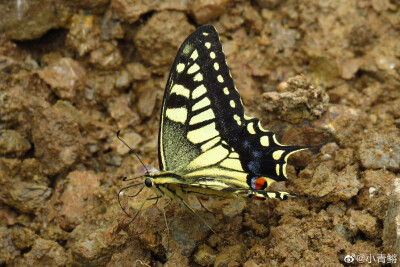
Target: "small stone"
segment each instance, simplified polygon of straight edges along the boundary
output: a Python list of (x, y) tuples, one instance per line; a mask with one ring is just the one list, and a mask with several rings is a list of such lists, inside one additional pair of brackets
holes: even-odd
[(352, 28), (349, 37), (350, 42), (353, 46), (357, 47), (364, 46), (370, 43), (371, 40), (373, 36), (373, 33), (371, 29), (368, 25), (357, 25)]
[(364, 233), (367, 237), (371, 238), (375, 238), (379, 233), (380, 232), (376, 218), (367, 213), (363, 213), (362, 211), (355, 210), (351, 210), (350, 213), (349, 223), (350, 227), (348, 228), (352, 230), (352, 236), (355, 236), (357, 234), (357, 230), (359, 230)]
[(47, 239), (59, 241), (64, 240), (68, 240), (69, 236), (69, 233), (66, 231), (62, 230), (58, 223), (57, 225), (56, 222), (51, 222), (46, 225), (46, 228), (42, 229), (41, 228), (40, 235), (41, 237)]
[[(200, 215), (204, 222), (195, 215), (194, 217), (192, 213), (188, 214), (187, 210), (183, 210), (175, 209), (175, 215), (169, 219), (170, 236), (178, 246), (177, 250), (181, 254), (185, 256), (193, 255), (194, 251), (198, 248), (197, 242), (199, 242), (209, 234), (210, 230), (209, 226), (212, 228), (215, 222), (215, 217), (209, 214), (198, 211)], [(195, 231), (191, 231), (190, 229), (196, 229)]]
[(350, 148), (345, 148), (347, 149), (340, 149), (335, 152), (335, 158), (336, 168), (340, 170), (346, 167), (346, 166), (354, 164), (355, 159), (354, 154), (355, 154), (354, 149)]
[[(101, 25), (101, 31), (102, 39), (107, 40), (118, 39), (122, 39), (124, 36), (124, 31), (121, 24), (121, 21), (113, 17), (114, 15), (112, 9), (108, 9), (105, 14), (102, 20)], [(107, 6), (109, 4), (109, 0), (104, 0), (107, 2)]]
[(94, 193), (100, 184), (98, 176), (92, 172), (84, 172), (74, 171), (69, 174), (66, 179), (67, 185), (58, 201), (61, 203), (61, 209), (57, 218), (58, 222), (63, 229), (69, 230), (73, 229), (78, 225), (83, 222), (85, 213), (93, 208)]
[(11, 230), (7, 227), (3, 226), (0, 226), (0, 264), (4, 266), (10, 265), (14, 264), (14, 266), (18, 266), (15, 264), (15, 260), (20, 257), (20, 250), (13, 244), (12, 239), (12, 234)]
[(129, 243), (130, 245), (123, 249), (119, 249), (115, 251), (112, 255), (111, 260), (107, 264), (108, 267), (135, 266), (133, 267), (150, 266), (153, 261), (150, 251), (144, 249), (141, 245), (138, 240), (130, 240)]
[[(83, 223), (78, 226), (69, 234), (68, 243), (68, 247), (75, 261), (73, 265), (90, 266), (106, 266), (113, 254), (127, 242), (128, 236), (126, 232), (118, 228), (118, 223), (116, 220), (120, 211), (111, 211), (110, 207), (106, 207), (106, 214), (95, 214), (95, 218), (91, 218), (93, 221), (89, 223)], [(127, 264), (118, 266), (140, 266), (139, 262), (131, 262)], [(97, 218), (104, 218), (108, 218), (107, 220), (97, 221)], [(138, 245), (139, 249), (144, 245), (142, 244)], [(145, 262), (145, 258), (140, 258), (144, 260)]]
[(35, 240), (35, 241), (30, 251), (24, 254), (24, 257), (19, 260), (16, 266), (51, 266), (58, 267), (71, 265), (68, 258), (69, 258), (63, 247), (54, 241), (39, 238)]
[(327, 110), (318, 121), (315, 122), (314, 126), (322, 129), (331, 135), (332, 135), (332, 140), (336, 141), (340, 147), (350, 147), (354, 148), (355, 145), (359, 143), (361, 139), (364, 135), (363, 132), (366, 127), (367, 121), (367, 117), (365, 113), (358, 109), (353, 108), (340, 105), (330, 104)]
[(151, 71), (157, 74), (163, 74), (169, 70), (177, 52), (181, 44), (185, 39), (195, 28), (189, 23), (185, 14), (177, 11), (161, 11), (163, 12), (156, 13), (142, 25), (139, 28), (134, 37), (134, 42), (144, 62), (152, 66)]
[(324, 161), (314, 170), (312, 180), (306, 179), (307, 173), (307, 168), (300, 173), (301, 179), (292, 182), (299, 183), (299, 186), (303, 187), (303, 192), (307, 195), (321, 197), (328, 194), (327, 199), (344, 200), (348, 200), (355, 196), (363, 186), (358, 177), (358, 169), (357, 165), (350, 165), (345, 167), (342, 171), (335, 173), (332, 171), (330, 166), (329, 161)]
[(337, 224), (334, 228), (335, 231), (344, 238), (348, 241), (351, 241), (351, 237), (350, 237), (348, 229), (342, 224)]
[(386, 214), (391, 198), (393, 183), (397, 176), (391, 172), (387, 170), (380, 169), (378, 170), (365, 170), (362, 174), (361, 182), (364, 184), (364, 187), (360, 194), (357, 197), (358, 208), (361, 208), (380, 220), (385, 220), (387, 214)]
[(229, 5), (229, 0), (196, 0), (191, 3), (190, 7), (190, 11), (195, 20), (197, 24), (204, 24), (213, 20), (214, 20), (224, 13), (225, 13)]
[[(0, 156), (0, 183), (1, 187), (0, 194), (0, 201), (16, 209), (25, 213), (34, 213), (43, 209), (46, 205), (48, 200), (52, 193), (52, 189), (48, 187), (48, 182), (44, 179), (38, 179), (36, 180), (29, 177), (30, 179), (26, 181), (22, 178), (28, 178), (23, 172), (24, 163), (23, 165), (20, 160), (15, 159), (1, 158)], [(41, 174), (39, 170), (34, 176)], [(9, 223), (13, 222), (12, 216)]]
[(235, 201), (234, 201), (228, 205), (224, 206), (222, 209), (223, 215), (231, 219), (236, 216), (241, 214), (245, 207), (246, 207), (246, 203), (244, 199), (243, 198), (239, 198)]
[(391, 1), (387, 0), (372, 0), (371, 2), (374, 10), (379, 13), (383, 12), (389, 9), (394, 9), (396, 8), (394, 2), (392, 5)]
[(113, 97), (118, 93), (116, 89), (116, 81), (118, 77), (118, 74), (113, 72), (107, 71), (97, 72), (88, 73), (88, 85), (85, 89), (86, 98), (91, 100), (93, 99), (97, 101), (102, 102), (111, 97)]
[(86, 85), (87, 80), (86, 73), (85, 69), (76, 61), (70, 58), (61, 58), (61, 59), (49, 66), (37, 71), (40, 78), (50, 85), (55, 94), (64, 99), (70, 99), (70, 100), (74, 98), (78, 90), (82, 90)]
[(355, 58), (354, 59), (350, 59), (344, 62), (341, 67), (341, 77), (348, 80), (354, 78), (354, 77), (356, 73), (359, 69), (362, 64), (364, 64), (364, 60), (363, 59)]
[(31, 99), (30, 108), (33, 115), (32, 126), (32, 138), (35, 148), (35, 156), (41, 163), (43, 167), (43, 173), (47, 175), (53, 175), (70, 166), (76, 161), (81, 150), (82, 137), (79, 131), (78, 124), (75, 119), (67, 110), (61, 109), (54, 106), (49, 107), (47, 102)]
[(277, 87), (277, 92), (280, 92), (287, 91), (288, 84), (286, 83), (288, 82), (280, 82)]
[(325, 87), (334, 87), (338, 83), (337, 80), (340, 75), (340, 71), (333, 57), (329, 55), (319, 55), (317, 51), (312, 51), (309, 57), (310, 62), (309, 65), (309, 69), (312, 74), (314, 78), (313, 82), (316, 84), (322, 85)]
[(115, 87), (118, 89), (122, 90), (128, 88), (133, 79), (132, 78), (131, 74), (126, 70), (123, 70), (119, 72), (117, 78), (116, 77)]
[(133, 111), (130, 102), (130, 96), (125, 94), (115, 98), (115, 101), (111, 107), (110, 112), (111, 117), (117, 122), (117, 125), (119, 129), (125, 129), (136, 124), (139, 120), (139, 115)]
[(12, 130), (5, 130), (1, 131), (0, 129), (0, 155), (13, 154), (18, 156), (22, 156), (23, 155), (30, 149), (31, 149), (31, 145), (28, 140), (22, 137), (19, 133), (19, 132)]
[(216, 257), (214, 264), (214, 266), (218, 267), (227, 266), (241, 266), (241, 264), (240, 264), (243, 260), (245, 248), (244, 249), (244, 244), (239, 244), (235, 245), (223, 248), (221, 253)]
[(208, 239), (208, 243), (211, 247), (216, 248), (218, 244), (220, 244), (222, 240), (220, 236), (216, 234), (211, 235)]
[[(264, 20), (267, 21), (271, 21), (273, 19), (274, 13), (273, 11), (266, 9), (268, 8), (263, 8), (261, 11), (261, 15)], [(262, 1), (264, 0), (259, 0)]]
[(123, 158), (119, 155), (116, 154), (112, 152), (110, 153), (108, 153), (104, 154), (104, 161), (107, 165), (116, 166), (121, 166)]
[(340, 103), (341, 100), (343, 100), (343, 95), (348, 95), (350, 90), (350, 86), (348, 84), (344, 83), (345, 84), (339, 85), (329, 90), (328, 92), (331, 104), (332, 103)]
[(231, 260), (231, 258), (229, 254), (219, 254), (216, 258), (214, 264), (215, 267), (219, 267), (228, 266), (228, 262), (229, 264)]
[(393, 55), (388, 55), (382, 54), (384, 55), (380, 55), (377, 53), (374, 54), (374, 59), (376, 64), (379, 69), (384, 70), (388, 72), (393, 72), (400, 64), (398, 59)]
[(245, 6), (243, 14), (244, 20), (245, 20), (247, 24), (249, 24), (252, 29), (258, 32), (262, 30), (263, 24), (262, 18), (257, 9), (251, 6)]
[(35, 240), (40, 237), (35, 233), (35, 232), (28, 228), (24, 227), (14, 226), (16, 227), (11, 228), (12, 239), (13, 243), (17, 248), (21, 250), (26, 249), (32, 247)]
[(328, 107), (329, 97), (324, 88), (318, 87), (317, 88), (308, 83), (303, 76), (297, 76), (287, 81), (287, 85), (284, 89), (287, 91), (277, 92), (267, 92), (262, 95), (263, 99), (262, 107), (264, 110), (264, 114), (272, 119), (279, 119), (294, 122), (302, 121), (305, 119), (311, 120), (320, 117), (324, 111), (326, 111)]
[(52, 192), (51, 188), (47, 187), (47, 186), (34, 183), (30, 182), (20, 182), (13, 184), (9, 191), (9, 199), (7, 202), (7, 204), (15, 207), (23, 212), (29, 213), (33, 213), (44, 208), (45, 205), (50, 197)]
[(136, 62), (128, 64), (127, 63), (126, 67), (131, 76), (132, 79), (135, 80), (146, 80), (150, 79), (151, 75), (151, 73), (143, 64)]
[(111, 2), (111, 6), (121, 19), (126, 21), (131, 24), (135, 22), (139, 19), (141, 15), (146, 13), (152, 10), (148, 7), (147, 3), (143, 3), (143, 1), (125, 0), (114, 0), (112, 1)]
[(249, 259), (251, 260), (246, 261), (243, 265), (243, 267), (257, 267), (262, 266), (258, 264), (255, 262), (256, 261)]
[(320, 149), (321, 153), (326, 154), (332, 154), (339, 149), (339, 147), (336, 142), (331, 142), (326, 144)]
[(95, 21), (95, 17), (92, 15), (88, 15), (81, 13), (80, 14), (76, 14), (71, 18), (71, 22), (67, 36), (66, 43), (69, 47), (78, 52), (79, 56), (82, 56), (98, 47), (100, 42), (100, 34), (101, 30), (99, 26)]
[(178, 252), (174, 252), (169, 258), (168, 256), (168, 261), (162, 266), (167, 267), (174, 267), (179, 266), (183, 267), (187, 267), (191, 266), (187, 263), (189, 262), (188, 258)]
[(139, 112), (142, 117), (150, 117), (155, 107), (157, 94), (156, 95), (156, 90), (157, 86), (156, 81), (155, 82), (153, 79), (146, 82), (142, 85), (141, 85), (139, 91), (140, 89), (141, 93), (139, 97), (138, 106)]
[(32, 1), (21, 2), (9, 1), (1, 1), (0, 8), (1, 11), (0, 16), (0, 31), (4, 32), (9, 39), (22, 41), (27, 40), (38, 39), (51, 29), (67, 27), (69, 7), (67, 9), (64, 3), (55, 3), (51, 1), (46, 1), (34, 0)]
[(288, 201), (280, 201), (277, 206), (276, 209), (276, 213), (281, 216), (288, 216), (297, 217), (299, 218), (309, 216), (310, 213), (307, 207), (300, 205), (296, 202)]
[(362, 164), (366, 169), (378, 169), (385, 168), (396, 171), (400, 170), (400, 131), (397, 129), (389, 130), (389, 129), (384, 132), (370, 132), (366, 134), (362, 141), (358, 151), (358, 154)]
[(188, 0), (181, 1), (173, 0), (143, 0), (139, 1), (135, 0), (111, 0), (111, 6), (121, 20), (126, 21), (131, 24), (137, 21), (142, 15), (150, 13), (152, 11), (174, 10), (179, 11), (187, 11)]
[(194, 261), (198, 264), (202, 266), (209, 266), (213, 265), (216, 258), (216, 252), (210, 247), (206, 245), (202, 245), (198, 248), (200, 249), (195, 253), (194, 257)]
[(27, 180), (31, 180), (36, 182), (41, 181), (39, 180), (45, 181), (46, 185), (48, 183), (48, 179), (41, 177), (43, 176), (43, 172), (42, 167), (39, 161), (35, 158), (26, 158), (28, 159), (24, 159), (21, 165), (21, 174), (23, 178)]
[(97, 67), (97, 68), (106, 70), (113, 69), (117, 68), (122, 62), (122, 57), (116, 44), (115, 44), (111, 42), (103, 42), (100, 47), (90, 53), (90, 63), (91, 63)]

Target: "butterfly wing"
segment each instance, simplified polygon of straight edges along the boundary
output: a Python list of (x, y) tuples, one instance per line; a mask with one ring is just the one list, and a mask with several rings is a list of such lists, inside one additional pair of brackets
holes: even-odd
[(217, 179), (237, 187), (259, 189), (264, 189), (272, 182), (286, 180), (286, 164), (288, 156), (292, 153), (306, 148), (305, 147), (280, 145), (276, 139), (274, 133), (263, 129), (260, 124), (258, 119), (245, 116), (242, 102), (229, 71), (217, 32), (213, 26), (207, 25), (199, 28), (185, 40), (179, 50), (171, 69), (163, 100), (159, 138), (159, 161), (161, 170), (178, 172), (191, 179), (198, 179), (210, 176), (210, 183)]

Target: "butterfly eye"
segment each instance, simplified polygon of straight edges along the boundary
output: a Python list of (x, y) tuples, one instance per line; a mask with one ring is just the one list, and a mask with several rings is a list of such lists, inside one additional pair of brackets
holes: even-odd
[(146, 178), (148, 179), (145, 179), (145, 183), (146, 187), (152, 187), (153, 183), (151, 179), (150, 178)]

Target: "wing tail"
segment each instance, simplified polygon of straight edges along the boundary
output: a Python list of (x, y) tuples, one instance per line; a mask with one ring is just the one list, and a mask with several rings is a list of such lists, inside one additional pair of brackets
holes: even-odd
[(260, 200), (265, 200), (275, 198), (281, 200), (286, 200), (290, 197), (298, 198), (300, 199), (315, 200), (320, 200), (324, 199), (328, 196), (327, 195), (321, 196), (323, 197), (309, 197), (292, 193), (283, 191), (268, 191), (264, 190), (246, 189), (237, 189), (229, 188), (222, 191), (226, 191), (228, 190), (233, 192), (231, 193), (234, 193), (243, 197), (249, 197)]

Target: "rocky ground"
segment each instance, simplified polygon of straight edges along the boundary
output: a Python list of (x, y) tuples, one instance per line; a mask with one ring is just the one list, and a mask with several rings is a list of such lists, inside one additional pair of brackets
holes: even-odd
[[(253, 1), (143, 0), (18, 1), (0, 2), (0, 266), (333, 266), (346, 265), (350, 255), (356, 255), (353, 265), (381, 265), (383, 256), (388, 266), (400, 260), (399, 218), (400, 210), (400, 3), (389, 0), (330, 1), (322, 0), (257, 0)], [(229, 67), (243, 100), (247, 114), (260, 118), (264, 127), (273, 130), (283, 144), (323, 146), (319, 150), (307, 151), (292, 156), (288, 168), (289, 183), (276, 183), (274, 188), (312, 197), (328, 196), (322, 200), (291, 199), (287, 201), (270, 200), (265, 202), (250, 199), (224, 200), (202, 197), (201, 201), (210, 212), (205, 211), (194, 197), (190, 196), (190, 203), (215, 232), (183, 206), (175, 203), (165, 208), (169, 233), (163, 215), (164, 202), (147, 203), (132, 224), (117, 202), (118, 190), (130, 184), (121, 178), (141, 175), (141, 164), (115, 136), (118, 129), (123, 139), (136, 150), (145, 164), (157, 167), (157, 139), (162, 96), (170, 66), (182, 41), (199, 25), (214, 24), (220, 34)], [(155, 195), (149, 190), (144, 190), (135, 198), (122, 198), (122, 205), (133, 215), (145, 199)]]

